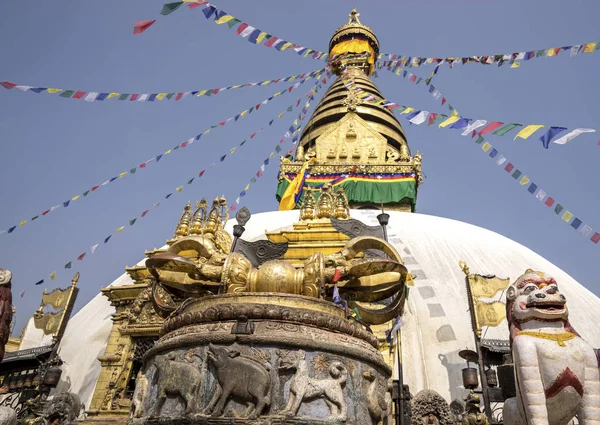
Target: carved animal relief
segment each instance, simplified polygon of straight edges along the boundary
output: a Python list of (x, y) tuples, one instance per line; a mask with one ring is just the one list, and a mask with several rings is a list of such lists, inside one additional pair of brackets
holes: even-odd
[(289, 398), (286, 406), (282, 413), (288, 416), (296, 416), (302, 403), (311, 401), (319, 398), (324, 400), (329, 409), (330, 413), (327, 419), (334, 421), (346, 421), (347, 417), (347, 407), (343, 389), (345, 385), (348, 373), (345, 366), (341, 362), (335, 361), (330, 364), (328, 370), (330, 378), (319, 379), (310, 376), (304, 350), (297, 351), (297, 359), (293, 367), (296, 371), (291, 380), (289, 391)]

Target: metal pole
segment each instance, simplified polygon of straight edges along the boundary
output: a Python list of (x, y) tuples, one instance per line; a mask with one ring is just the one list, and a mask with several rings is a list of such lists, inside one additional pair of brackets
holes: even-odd
[(398, 366), (398, 395), (397, 418), (397, 423), (400, 425), (410, 425), (406, 424), (404, 408), (404, 394), (403, 371), (402, 365), (401, 346), (401, 339), (400, 330), (397, 330), (396, 335), (397, 340), (396, 347)]
[(469, 309), (471, 317), (473, 329), (475, 344), (478, 357), (478, 366), (482, 389), (484, 406), (485, 413), (488, 419), (489, 423), (492, 423), (492, 413), (489, 398), (487, 381), (485, 373), (484, 365), (480, 341), (478, 334), (478, 330), (475, 325), (476, 321), (474, 316), (475, 314), (472, 295), (469, 281), (468, 268), (465, 272), (466, 278), (466, 282), (467, 296), (469, 304)]

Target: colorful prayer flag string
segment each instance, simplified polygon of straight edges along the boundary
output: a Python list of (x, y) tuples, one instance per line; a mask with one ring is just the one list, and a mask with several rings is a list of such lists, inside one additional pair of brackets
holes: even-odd
[[(394, 103), (367, 92), (356, 86), (351, 78), (346, 77), (344, 83), (349, 90), (353, 90), (359, 98), (367, 102), (383, 106), (401, 115), (406, 114), (406, 119), (413, 124), (420, 125), (427, 121), (428, 125), (437, 124), (442, 128), (463, 129), (465, 135), (474, 131), (480, 135), (491, 134), (499, 136), (503, 136), (514, 130), (519, 129), (513, 140), (526, 139), (533, 135), (536, 131), (546, 127), (545, 125), (533, 124), (508, 123), (478, 119), (476, 120), (460, 116), (455, 108), (449, 106), (452, 112), (450, 116), (444, 114), (432, 112)], [(539, 139), (545, 149), (549, 148), (550, 142), (563, 145), (571, 141), (581, 134), (598, 132), (598, 129), (586, 128), (579, 128), (570, 130), (565, 127), (555, 126), (548, 126), (546, 130)], [(434, 86), (430, 85), (430, 91), (440, 92)], [(567, 130), (567, 134), (561, 134)], [(408, 81), (414, 82), (412, 78)], [(445, 97), (442, 102), (445, 103)]]
[[(230, 206), (230, 210), (234, 211), (240, 203), (241, 198), (246, 195), (252, 184), (256, 183), (257, 179), (258, 178), (262, 177), (265, 167), (270, 164), (270, 159), (274, 158), (275, 154), (281, 152), (280, 144), (283, 144), (287, 138), (292, 138), (292, 147), (285, 156), (291, 153), (298, 140), (297, 134), (300, 132), (302, 124), (306, 118), (307, 112), (314, 97), (311, 96), (304, 106), (298, 118), (292, 124), (288, 130), (281, 139), (274, 149), (263, 162), (254, 176), (250, 180), (250, 181), (240, 193), (238, 197), (236, 198), (235, 203)], [(326, 77), (321, 82), (326, 85)]]
[[(322, 84), (326, 83), (326, 78), (321, 81), (317, 80), (314, 87), (303, 97), (308, 97), (309, 100), (302, 109), (302, 116), (305, 117), (309, 106), (315, 95)], [(182, 192), (186, 185), (190, 185), (196, 180), (204, 176), (207, 170), (206, 168), (200, 171), (197, 176), (187, 180), (185, 184), (177, 187), (171, 192), (164, 196), (165, 199), (170, 199), (174, 194)], [(221, 156), (219, 162), (223, 162), (226, 156), (234, 153), (238, 147), (243, 146), (249, 139), (245, 139), (239, 144), (229, 149), (225, 154)], [(104, 238), (102, 244), (107, 244), (114, 234), (120, 233), (128, 227), (124, 225), (118, 228), (111, 234)], [(140, 214), (139, 218), (144, 218), (151, 210), (159, 207), (163, 201), (155, 202), (150, 208), (145, 210)], [(90, 250), (93, 255), (102, 243), (99, 242), (91, 246)], [(77, 257), (75, 261), (83, 261), (86, 256), (88, 251), (86, 250)], [(254, 139), (257, 134), (264, 130), (264, 127), (248, 136), (250, 140)], [(73, 260), (66, 263), (63, 268), (66, 269), (71, 269), (73, 264)], [(55, 280), (58, 272), (54, 271), (49, 274), (50, 280)], [(138, 217), (128, 220), (129, 226), (133, 226), (138, 219)], [(294, 109), (300, 105), (301, 98), (290, 108)], [(43, 278), (34, 284), (40, 285), (45, 282)], [(213, 168), (216, 164), (212, 163), (209, 168)], [(269, 125), (270, 126), (274, 120), (270, 120)], [(277, 151), (278, 146), (274, 149)], [(270, 153), (274, 156), (274, 152)]]
[(497, 64), (499, 67), (506, 63), (510, 64), (512, 69), (520, 66), (520, 61), (528, 61), (532, 59), (543, 57), (556, 57), (562, 51), (568, 51), (571, 57), (584, 53), (592, 53), (600, 49), (600, 42), (596, 41), (582, 44), (528, 51), (517, 52), (505, 54), (487, 55), (460, 57), (456, 58), (452, 57), (445, 58), (423, 57), (414, 57), (383, 53), (378, 56), (378, 59), (388, 58), (392, 60), (383, 62), (383, 67), (390, 63), (394, 65), (409, 67), (418, 67), (435, 63), (439, 65), (446, 63), (452, 68), (455, 64), (479, 63), (483, 65)]
[(210, 96), (216, 95), (225, 91), (247, 87), (264, 86), (282, 82), (289, 82), (307, 77), (312, 77), (322, 74), (323, 68), (312, 72), (270, 80), (234, 85), (226, 87), (180, 92), (143, 93), (141, 94), (134, 93), (102, 92), (89, 92), (78, 90), (71, 90), (56, 88), (36, 87), (18, 84), (6, 81), (0, 83), (1, 86), (8, 90), (16, 89), (23, 92), (44, 93), (48, 93), (57, 95), (62, 98), (79, 99), (83, 99), (89, 102), (95, 102), (113, 99), (122, 101), (139, 102), (151, 102), (167, 100), (171, 100), (178, 101), (190, 95), (195, 97)]
[[(477, 120), (471, 124), (467, 122), (467, 127), (461, 117), (452, 117), (445, 116), (445, 120), (438, 126), (443, 128), (448, 126), (443, 124), (451, 120), (454, 124), (447, 128), (456, 129), (463, 129), (462, 136), (471, 135), (472, 139), (478, 136), (474, 143), (481, 145), (481, 149), (491, 158), (495, 159), (497, 166), (504, 166), (504, 170), (512, 176), (522, 186), (526, 187), (529, 193), (549, 208), (553, 208), (555, 214), (574, 229), (579, 231), (592, 242), (596, 244), (600, 243), (600, 232), (592, 233), (593, 229), (558, 203), (536, 184), (531, 181), (529, 177), (511, 163), (491, 144), (484, 139), (483, 134), (501, 132), (505, 134), (514, 127), (503, 130), (506, 126), (497, 122), (491, 123), (478, 132), (476, 128), (486, 125), (486, 120)], [(584, 133), (589, 129), (576, 129), (558, 139), (554, 140), (554, 143), (563, 144), (571, 140), (579, 134)], [(545, 144), (549, 143), (554, 136), (565, 129), (558, 127), (552, 127), (539, 139)], [(426, 119), (417, 118), (428, 111), (412, 111), (412, 117), (406, 116), (413, 123), (422, 124)], [(534, 127), (525, 134), (515, 136), (515, 140), (518, 137), (526, 138), (543, 126), (530, 126)], [(526, 126), (520, 133), (530, 127)], [(436, 118), (436, 122), (441, 121)], [(402, 113), (406, 113), (405, 109)]]
[[(86, 197), (100, 188), (109, 184), (130, 174), (134, 174), (137, 170), (146, 168), (149, 163), (153, 162), (158, 162), (165, 156), (181, 148), (185, 148), (191, 145), (198, 140), (204, 135), (208, 134), (212, 129), (220, 127), (244, 117), (279, 96), (289, 93), (314, 76), (309, 76), (287, 88), (274, 94), (260, 103), (245, 110), (235, 116), (211, 126), (203, 132), (148, 160), (143, 162), (139, 166), (131, 168), (129, 171), (124, 171), (98, 185), (93, 186), (81, 194), (76, 195), (65, 201), (49, 208), (28, 220), (21, 220), (18, 225), (14, 225), (0, 231), (0, 234), (11, 234), (19, 227), (23, 227), (26, 223), (31, 222), (43, 217), (61, 207), (66, 208), (73, 202)], [(286, 112), (292, 112), (293, 104), (280, 113), (269, 122), (269, 127), (276, 120), (281, 119)], [(325, 69), (321, 69), (321, 73), (313, 75), (317, 78), (320, 78)], [(300, 104), (302, 97), (295, 102), (296, 107)]]
[[(188, 3), (188, 8), (193, 9), (199, 7), (203, 7), (202, 12), (207, 20), (212, 18), (215, 24), (221, 25), (226, 24), (231, 29), (235, 28), (236, 34), (253, 44), (262, 44), (267, 47), (273, 48), (279, 51), (284, 51), (290, 48), (298, 54), (304, 57), (310, 57), (313, 59), (325, 60), (329, 57), (328, 53), (318, 51), (300, 46), (262, 31), (219, 9), (214, 5), (208, 2), (197, 0), (186, 0), (163, 4), (162, 15), (169, 15), (181, 7), (184, 3)], [(134, 25), (134, 34), (140, 34), (156, 22), (155, 21), (143, 21), (139, 22)]]

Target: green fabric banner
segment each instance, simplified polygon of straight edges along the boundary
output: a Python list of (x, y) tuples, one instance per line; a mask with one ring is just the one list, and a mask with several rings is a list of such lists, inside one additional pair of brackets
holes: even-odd
[[(410, 203), (414, 212), (416, 200), (416, 191), (415, 182), (411, 181), (386, 182), (364, 181), (357, 181), (347, 180), (340, 184), (334, 186), (334, 188), (343, 187), (347, 197), (350, 202), (371, 202), (379, 205), (382, 201), (384, 204), (393, 203)], [(279, 201), (290, 184), (287, 180), (283, 179), (278, 184), (276, 195), (277, 200)], [(299, 209), (306, 193), (306, 189), (304, 189), (295, 208)], [(305, 182), (305, 186), (320, 186), (322, 183)], [(320, 190), (312, 190), (313, 196), (317, 199)]]

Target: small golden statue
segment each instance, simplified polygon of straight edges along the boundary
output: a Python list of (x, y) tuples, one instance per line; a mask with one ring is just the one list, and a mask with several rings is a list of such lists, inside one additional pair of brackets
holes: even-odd
[(318, 201), (317, 216), (319, 218), (328, 218), (332, 216), (334, 209), (335, 201), (334, 203), (334, 198), (331, 192), (331, 186), (329, 183), (325, 183), (322, 188)]
[(316, 212), (315, 201), (313, 195), (308, 190), (304, 196), (303, 202), (300, 209), (300, 220), (311, 220), (316, 218)]
[(348, 201), (343, 187), (340, 187), (336, 194), (336, 205), (333, 216), (338, 219), (349, 219), (349, 212)]

